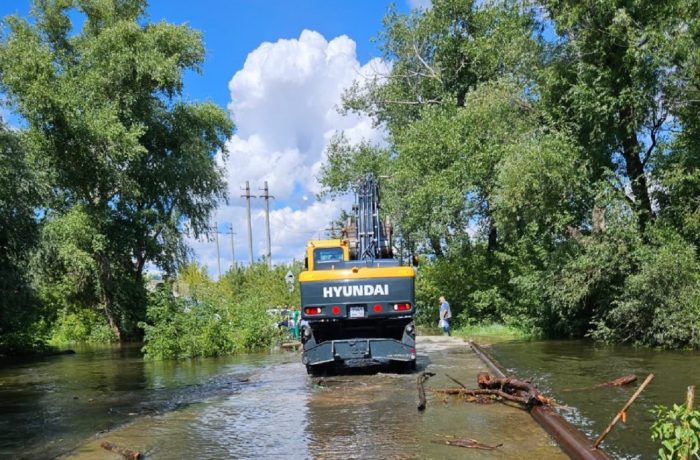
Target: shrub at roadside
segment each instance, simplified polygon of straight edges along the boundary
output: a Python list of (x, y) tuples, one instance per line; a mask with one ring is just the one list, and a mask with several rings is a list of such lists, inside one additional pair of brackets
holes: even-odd
[(651, 439), (661, 442), (661, 447), (658, 452), (660, 459), (667, 460), (696, 458), (700, 448), (700, 410), (690, 410), (684, 405), (674, 404), (671, 409), (664, 406), (658, 406), (652, 410), (656, 420), (652, 426), (652, 432)]
[(65, 310), (60, 311), (57, 319), (52, 328), (49, 343), (53, 345), (60, 345), (72, 343), (83, 343), (102, 344), (115, 342), (117, 338), (103, 317), (93, 310), (85, 309), (75, 312), (68, 312)]
[(149, 296), (147, 311), (147, 322), (139, 323), (145, 332), (143, 350), (147, 359), (180, 359), (196, 357), (208, 357), (255, 350), (268, 346), (272, 343), (277, 333), (274, 322), (264, 309), (250, 304), (233, 305), (226, 302), (175, 298), (169, 289), (161, 289)]

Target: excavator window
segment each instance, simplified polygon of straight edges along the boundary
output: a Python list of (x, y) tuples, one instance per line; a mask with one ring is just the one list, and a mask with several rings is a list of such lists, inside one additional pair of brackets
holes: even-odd
[(343, 260), (343, 252), (342, 248), (338, 247), (334, 247), (330, 248), (318, 248), (314, 250), (314, 263), (333, 262), (338, 262)]

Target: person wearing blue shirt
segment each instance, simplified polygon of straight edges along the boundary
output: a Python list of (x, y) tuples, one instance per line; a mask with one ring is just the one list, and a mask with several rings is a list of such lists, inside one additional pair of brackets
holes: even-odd
[(439, 326), (443, 331), (444, 335), (450, 336), (449, 323), (450, 318), (451, 320), (451, 312), (449, 304), (446, 300), (444, 296), (440, 296), (439, 299), (440, 304), (439, 311), (439, 316), (440, 320), (439, 322)]

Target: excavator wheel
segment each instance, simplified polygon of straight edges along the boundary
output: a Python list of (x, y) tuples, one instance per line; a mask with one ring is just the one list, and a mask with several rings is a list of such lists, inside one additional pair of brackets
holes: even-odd
[(329, 366), (324, 364), (322, 365), (313, 366), (309, 365), (306, 365), (307, 374), (313, 377), (319, 377), (328, 375)]
[(410, 361), (394, 361), (390, 362), (389, 367), (389, 371), (394, 373), (401, 374), (409, 374), (416, 370), (416, 360)]

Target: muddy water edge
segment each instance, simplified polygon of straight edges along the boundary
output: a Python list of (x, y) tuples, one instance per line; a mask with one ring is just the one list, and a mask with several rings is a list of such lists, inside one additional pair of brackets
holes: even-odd
[[(99, 447), (105, 441), (143, 452), (150, 458), (464, 458), (565, 458), (547, 435), (522, 410), (498, 404), (479, 405), (428, 393), (428, 407), (423, 413), (417, 411), (416, 374), (339, 375), (325, 378), (309, 378), (296, 353), (282, 352), (173, 363), (149, 363), (142, 360), (137, 349), (83, 350), (74, 356), (62, 356), (0, 370), (0, 458), (120, 458)], [(455, 387), (447, 374), (473, 387), (477, 372), (486, 368), (461, 340), (421, 337), (417, 372), (427, 370), (438, 374), (426, 383), (426, 388)], [(493, 452), (447, 446), (444, 442), (454, 436), (475, 439), (487, 445), (504, 444)]]

